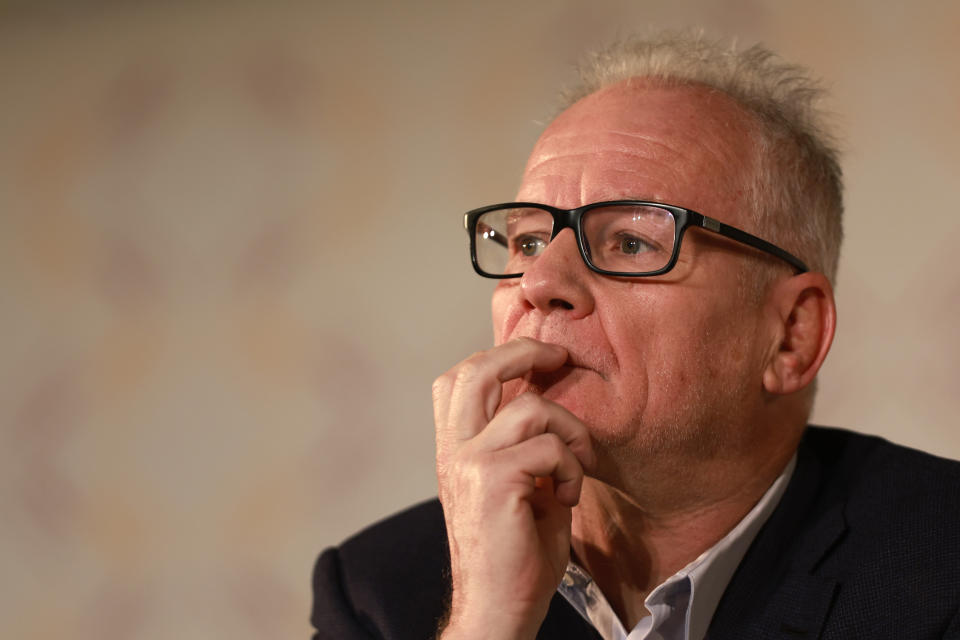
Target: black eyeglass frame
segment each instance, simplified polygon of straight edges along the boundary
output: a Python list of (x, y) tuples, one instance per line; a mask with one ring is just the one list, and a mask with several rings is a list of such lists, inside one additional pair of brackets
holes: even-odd
[[(618, 200), (592, 203), (573, 209), (562, 209), (538, 203), (513, 202), (490, 205), (471, 210), (464, 215), (464, 225), (470, 237), (471, 260), (474, 270), (483, 277), (499, 279), (521, 277), (524, 273), (494, 274), (484, 271), (477, 262), (476, 229), (479, 219), (483, 214), (500, 209), (515, 208), (534, 208), (551, 213), (553, 220), (551, 241), (564, 229), (569, 228), (573, 230), (581, 257), (590, 270), (604, 275), (624, 277), (646, 277), (660, 275), (670, 271), (676, 264), (684, 233), (691, 227), (699, 227), (775, 256), (787, 262), (800, 274), (809, 271), (808, 267), (797, 257), (769, 242), (742, 230), (692, 210), (659, 202), (635, 200)], [(623, 272), (601, 269), (592, 263), (586, 251), (581, 222), (583, 215), (593, 209), (608, 206), (639, 206), (658, 207), (669, 211), (676, 221), (673, 251), (667, 264), (662, 269), (646, 272)]]

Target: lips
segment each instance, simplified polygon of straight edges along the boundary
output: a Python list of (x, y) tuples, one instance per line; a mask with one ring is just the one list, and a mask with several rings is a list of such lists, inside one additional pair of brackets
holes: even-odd
[(602, 376), (600, 364), (591, 360), (589, 360), (575, 353), (568, 347), (568, 359), (562, 368), (584, 369), (592, 371), (601, 375)]
[(519, 378), (504, 383), (501, 407), (509, 403), (512, 399), (525, 392), (531, 392), (559, 402), (568, 409), (576, 413), (575, 409), (583, 400), (582, 394), (599, 382), (608, 380), (607, 373), (614, 370), (609, 365), (616, 360), (609, 354), (603, 355), (597, 350), (592, 353), (582, 351), (570, 345), (569, 337), (563, 341), (540, 340), (565, 347), (568, 352), (568, 359), (562, 366), (552, 371), (531, 371)]
[(553, 371), (540, 371), (528, 373), (523, 379), (528, 390), (541, 394), (565, 381), (573, 384), (583, 375), (603, 375), (592, 368), (577, 365), (568, 360), (566, 364)]
[(548, 317), (538, 326), (530, 326), (516, 327), (511, 338), (529, 337), (545, 343), (557, 345), (566, 348), (568, 355), (567, 360), (561, 368), (553, 372), (536, 372), (531, 379), (558, 381), (579, 370), (587, 370), (579, 373), (591, 372), (606, 380), (617, 367), (616, 358), (602, 333), (593, 328), (571, 326)]
[(543, 394), (550, 388), (567, 378), (574, 371), (574, 367), (568, 367), (566, 365), (557, 370), (549, 372), (532, 372), (523, 378), (529, 390), (539, 394)]
[(554, 341), (543, 340), (563, 347), (568, 351), (568, 358), (562, 367), (556, 371), (547, 373), (559, 374), (563, 377), (578, 370), (585, 370), (598, 375), (605, 380), (609, 377), (607, 375), (611, 368), (612, 356), (594, 351), (585, 351), (579, 346), (569, 344), (569, 341)]

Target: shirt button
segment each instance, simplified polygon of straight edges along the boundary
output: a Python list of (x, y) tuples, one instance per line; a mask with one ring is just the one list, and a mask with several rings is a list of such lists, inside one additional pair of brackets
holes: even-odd
[(562, 582), (563, 582), (564, 586), (569, 587), (573, 587), (575, 583), (574, 578), (568, 573), (564, 575)]

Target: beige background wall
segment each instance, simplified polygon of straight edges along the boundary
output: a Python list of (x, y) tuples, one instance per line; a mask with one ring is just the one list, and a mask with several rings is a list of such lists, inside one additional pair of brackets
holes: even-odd
[(699, 25), (752, 42), (761, 39), (790, 59), (813, 67), (834, 90), (833, 110), (843, 134), (848, 191), (847, 241), (839, 281), (840, 330), (822, 380), (815, 420), (871, 432), (951, 457), (960, 457), (956, 415), (960, 365), (957, 185), (960, 166), (960, 4), (947, 2), (729, 0), (731, 1), (443, 2), (190, 3), (4, 4), (0, 12), (0, 629), (3, 638), (306, 638), (311, 564), (318, 551), (372, 520), (434, 492), (430, 381), (462, 357), (489, 344), (487, 284), (471, 275), (460, 214), (468, 208), (511, 198), (526, 155), (581, 50), (645, 26)]

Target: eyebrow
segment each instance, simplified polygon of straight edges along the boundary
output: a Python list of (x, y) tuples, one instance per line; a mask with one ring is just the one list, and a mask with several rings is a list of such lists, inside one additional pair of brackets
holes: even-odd
[[(631, 192), (624, 195), (619, 195), (614, 192), (603, 192), (601, 197), (596, 197), (583, 204), (602, 202), (626, 200), (641, 201), (659, 203), (667, 203), (671, 201), (657, 194), (637, 192)], [(685, 208), (681, 205), (673, 205)]]

